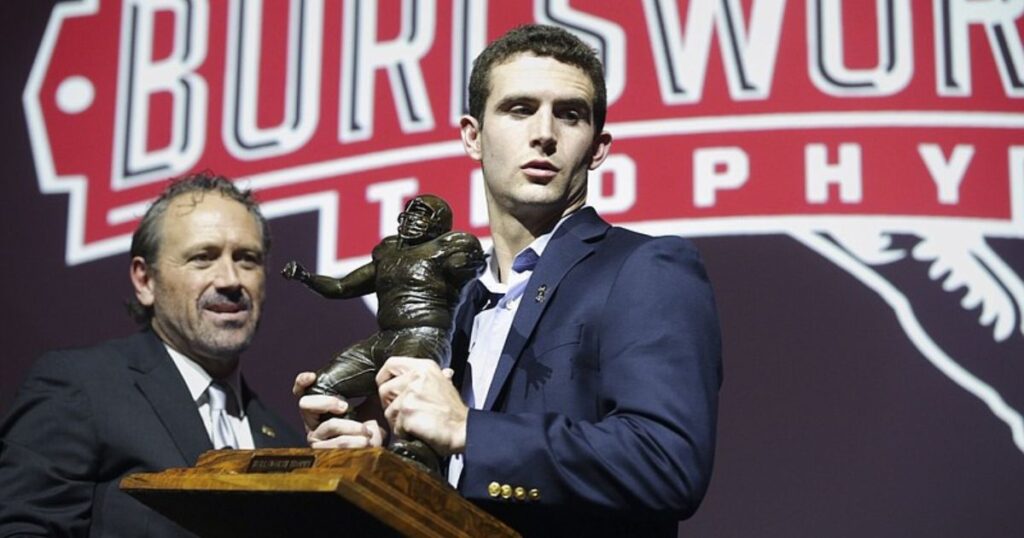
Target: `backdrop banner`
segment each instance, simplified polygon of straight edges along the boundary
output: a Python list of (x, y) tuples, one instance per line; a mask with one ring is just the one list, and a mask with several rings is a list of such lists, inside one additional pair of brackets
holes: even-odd
[(599, 0), (82, 0), (7, 2), (1, 7), (5, 169), (3, 300), (7, 315), (0, 392), (0, 413), (5, 412), (28, 365), (45, 350), (91, 343), (135, 330), (125, 314), (129, 238), (145, 208), (172, 177), (207, 168), (256, 191), (274, 232), (267, 315), (245, 365), (247, 376), (273, 406), (299, 423), (290, 390), (292, 379), (373, 330), (374, 300), (327, 302), (274, 275), (286, 259), (301, 259), (320, 273), (340, 275), (366, 262), (381, 237), (393, 234), (404, 203), (418, 193), (437, 193), (453, 205), (456, 227), (489, 241), (481, 171), (462, 151), (457, 124), (468, 107), (465, 89), (474, 58), (488, 42), (515, 25), (534, 22), (564, 26), (598, 50), (606, 68), (612, 155), (590, 178), (590, 204), (610, 221), (642, 232), (695, 238), (709, 268), (723, 320), (725, 378), (715, 475), (704, 507), (679, 529), (684, 536), (1005, 536), (1024, 533), (1024, 149), (1024, 0), (878, 0), (869, 3), (834, 0), (609, 1)]

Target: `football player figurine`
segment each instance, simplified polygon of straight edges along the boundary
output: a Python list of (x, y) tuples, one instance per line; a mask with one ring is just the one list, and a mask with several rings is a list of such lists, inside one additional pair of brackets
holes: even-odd
[[(391, 356), (419, 357), (447, 365), (451, 353), (450, 340), (455, 311), (463, 286), (475, 277), (486, 263), (479, 241), (471, 234), (452, 231), (452, 210), (440, 197), (424, 194), (412, 199), (398, 218), (398, 235), (384, 238), (373, 250), (371, 261), (340, 278), (311, 274), (295, 261), (288, 262), (281, 273), (286, 279), (298, 280), (325, 298), (346, 299), (376, 292), (378, 300), (378, 333), (344, 350), (318, 372), (316, 382), (307, 390), (307, 394), (324, 394), (350, 398), (369, 396), (377, 393), (375, 378), (378, 368)], [(425, 466), (429, 471), (439, 472), (438, 457), (428, 445), (416, 439), (397, 439), (391, 446), (392, 451)]]

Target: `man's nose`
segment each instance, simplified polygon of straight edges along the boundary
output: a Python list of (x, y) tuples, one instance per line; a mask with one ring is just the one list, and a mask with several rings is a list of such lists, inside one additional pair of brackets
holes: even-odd
[(218, 261), (214, 281), (215, 287), (219, 289), (228, 289), (240, 287), (240, 281), (238, 269), (233, 261), (228, 258), (223, 258)]
[(531, 146), (539, 148), (546, 155), (550, 155), (555, 152), (557, 141), (556, 125), (554, 117), (550, 110), (541, 109), (534, 115), (531, 127), (532, 131), (531, 136)]

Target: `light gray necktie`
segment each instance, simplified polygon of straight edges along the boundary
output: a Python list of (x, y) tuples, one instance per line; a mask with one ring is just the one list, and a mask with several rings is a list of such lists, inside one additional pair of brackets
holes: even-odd
[(233, 430), (229, 422), (226, 410), (228, 398), (232, 395), (231, 388), (219, 382), (213, 380), (207, 390), (207, 394), (210, 408), (211, 430), (211, 438), (214, 448), (218, 449), (227, 448), (237, 449), (238, 445)]

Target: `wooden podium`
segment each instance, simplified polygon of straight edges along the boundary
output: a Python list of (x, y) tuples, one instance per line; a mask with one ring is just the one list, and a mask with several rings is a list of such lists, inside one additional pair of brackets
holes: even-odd
[(307, 449), (218, 450), (205, 452), (194, 467), (170, 469), (162, 472), (130, 474), (121, 480), (120, 487), (132, 496), (202, 537), (279, 537), (292, 536), (307, 538), (322, 536), (341, 537), (389, 536), (436, 537), (519, 536), (516, 532), (463, 498), (447, 484), (383, 448), (318, 450)]

